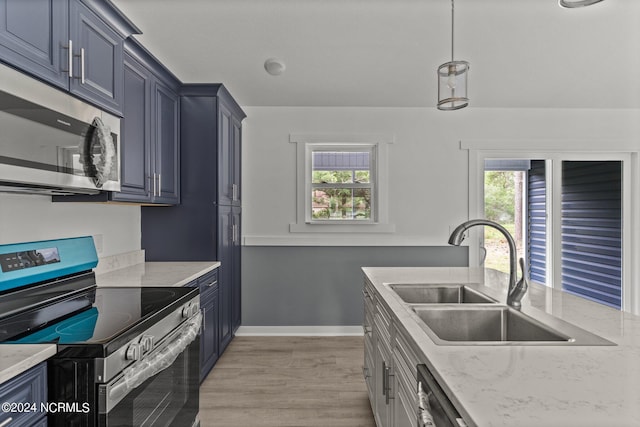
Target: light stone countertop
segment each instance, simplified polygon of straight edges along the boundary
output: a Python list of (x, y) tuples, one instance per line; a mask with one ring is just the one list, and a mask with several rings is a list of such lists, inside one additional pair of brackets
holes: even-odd
[(213, 261), (208, 261), (204, 262), (147, 262), (141, 263), (104, 273), (95, 274), (98, 287), (118, 287), (122, 286), (139, 287), (170, 287), (174, 286), (178, 287), (183, 286), (203, 275), (219, 267), (221, 262)]
[(26, 371), (56, 354), (56, 345), (50, 344), (0, 344), (0, 384), (1, 384)]
[(468, 424), (483, 427), (505, 426), (514, 427), (640, 426), (640, 317), (612, 309), (563, 292), (532, 284), (523, 301), (522, 313), (547, 313), (614, 342), (617, 346), (568, 346), (502, 345), (458, 346), (436, 345), (422, 329), (415, 318), (387, 284), (394, 283), (479, 283), (480, 290), (504, 303), (508, 279), (506, 275), (493, 271), (474, 268), (374, 268), (364, 267), (364, 272), (404, 331), (416, 344), (416, 349)]

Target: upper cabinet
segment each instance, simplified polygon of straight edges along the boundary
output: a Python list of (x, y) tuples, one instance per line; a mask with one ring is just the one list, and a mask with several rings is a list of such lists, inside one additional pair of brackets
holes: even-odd
[(179, 121), (180, 107), (179, 96), (180, 82), (159, 63), (156, 59), (135, 40), (127, 39), (125, 43), (123, 81), (124, 90), (123, 109), (123, 117), (120, 123), (121, 146), (121, 192), (103, 192), (97, 195), (54, 196), (53, 201), (121, 202), (154, 205), (175, 205), (180, 203), (180, 160)]
[(232, 113), (232, 106), (226, 103), (226, 99), (223, 95), (219, 104), (218, 119), (219, 126), (218, 130), (219, 134), (219, 175), (218, 204), (222, 205), (237, 206), (241, 206), (241, 169), (240, 165), (241, 157), (241, 119), (245, 117)]
[(109, 2), (94, 0), (0, 0), (0, 15), (5, 17), (0, 22), (0, 60), (23, 71), (65, 90), (112, 113), (122, 115), (123, 89), (123, 53), (124, 39), (132, 34), (141, 32)]

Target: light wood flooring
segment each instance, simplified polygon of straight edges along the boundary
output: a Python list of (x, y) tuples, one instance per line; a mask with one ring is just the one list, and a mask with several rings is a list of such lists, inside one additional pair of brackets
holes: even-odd
[(235, 337), (200, 388), (200, 413), (201, 427), (242, 427), (247, 426), (292, 427), (320, 426), (325, 427), (375, 427), (362, 372), (363, 358), (363, 337)]

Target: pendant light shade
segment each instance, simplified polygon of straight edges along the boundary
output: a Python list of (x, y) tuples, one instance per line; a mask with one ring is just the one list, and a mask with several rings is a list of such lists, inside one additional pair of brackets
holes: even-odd
[(438, 102), (437, 107), (441, 110), (455, 110), (463, 108), (467, 106), (469, 101), (467, 94), (467, 79), (469, 67), (469, 63), (465, 61), (451, 61), (441, 65), (438, 69)]
[(559, 4), (561, 7), (568, 8), (575, 8), (587, 6), (601, 2), (603, 0), (559, 0)]
[(466, 107), (469, 101), (467, 94), (469, 63), (466, 61), (458, 61), (454, 60), (454, 0), (451, 0), (451, 61), (445, 63), (439, 66), (437, 71), (438, 79), (438, 98), (437, 109), (446, 111), (457, 110)]

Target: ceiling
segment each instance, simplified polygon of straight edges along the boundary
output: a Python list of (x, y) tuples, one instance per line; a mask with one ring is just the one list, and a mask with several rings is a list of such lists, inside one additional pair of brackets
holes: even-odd
[[(183, 82), (222, 82), (242, 106), (358, 106), (381, 107), (434, 107), (437, 100), (436, 68), (451, 58), (451, 2), (447, 0), (112, 0), (144, 33), (137, 38)], [(455, 0), (455, 59), (470, 61), (469, 88), (470, 106), (489, 108), (640, 108), (640, 0), (607, 0), (589, 7), (574, 9), (561, 9), (555, 0)], [(263, 68), (264, 61), (273, 56), (286, 62), (286, 70), (281, 76), (270, 76)]]

